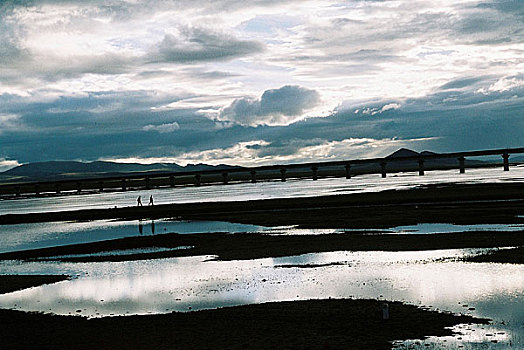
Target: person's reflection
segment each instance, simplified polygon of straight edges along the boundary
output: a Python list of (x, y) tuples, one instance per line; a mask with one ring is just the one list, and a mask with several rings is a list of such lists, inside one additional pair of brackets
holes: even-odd
[(138, 222), (138, 226), (139, 234), (142, 235), (143, 233), (143, 227), (142, 220), (139, 220)]
[(155, 223), (153, 219), (151, 222), (151, 232), (154, 236), (155, 232)]

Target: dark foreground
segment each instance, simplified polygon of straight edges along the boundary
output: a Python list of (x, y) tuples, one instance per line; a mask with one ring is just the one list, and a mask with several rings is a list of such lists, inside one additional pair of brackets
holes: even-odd
[(466, 261), (475, 262), (484, 262), (501, 263), (524, 264), (524, 246), (520, 246), (515, 248), (499, 250), (485, 254), (480, 255), (467, 258)]
[(375, 300), (309, 300), (311, 301), (277, 302), (184, 313), (175, 313), (160, 315), (114, 317), (98, 319), (30, 313), (11, 310), (0, 310), (0, 337), (4, 349), (390, 349), (392, 340), (419, 339), (430, 335), (441, 336), (453, 334), (447, 327), (462, 323), (487, 323), (488, 320), (424, 310), (417, 307), (396, 302), (389, 302), (390, 320), (382, 320), (382, 302)]
[(69, 276), (65, 275), (0, 275), (0, 294), (7, 293), (19, 290), (37, 286), (44, 284), (48, 284), (57, 282), (69, 279)]

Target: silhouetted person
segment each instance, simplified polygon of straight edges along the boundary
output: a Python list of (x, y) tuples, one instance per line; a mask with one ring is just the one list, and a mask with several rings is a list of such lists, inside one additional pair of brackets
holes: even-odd
[(137, 206), (144, 206), (142, 204), (141, 197), (142, 196), (138, 196), (137, 201)]
[(152, 194), (149, 199), (149, 204), (147, 205), (154, 205), (153, 198)]
[(153, 219), (151, 222), (151, 232), (154, 236), (155, 232), (155, 223)]

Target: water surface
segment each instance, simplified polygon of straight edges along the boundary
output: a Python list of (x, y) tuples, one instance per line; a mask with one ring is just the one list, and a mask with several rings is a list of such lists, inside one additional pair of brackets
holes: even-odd
[[(310, 254), (281, 258), (240, 261), (210, 261), (210, 256), (120, 262), (88, 263), (33, 262), (27, 263), (13, 261), (2, 263), (0, 273), (63, 273), (75, 276), (72, 280), (0, 295), (0, 307), (31, 311), (40, 311), (66, 315), (77, 314), (91, 317), (196, 310), (226, 306), (288, 300), (305, 300), (313, 298), (370, 298), (401, 301), (430, 308), (494, 319), (486, 334), (494, 330), (505, 333), (498, 343), (517, 350), (524, 346), (522, 325), (524, 321), (524, 267), (520, 265), (469, 263), (455, 260), (462, 256), (487, 251), (466, 249), (412, 252), (338, 252)], [(489, 335), (483, 343), (489, 342)], [(476, 336), (481, 333), (469, 332)], [(314, 268), (310, 265), (321, 265)]]
[(416, 172), (395, 173), (382, 180), (379, 174), (374, 174), (355, 176), (350, 179), (340, 178), (324, 178), (317, 181), (290, 179), (285, 182), (275, 181), (251, 183), (234, 183), (227, 185), (217, 185), (196, 187), (192, 186), (121, 192), (111, 192), (77, 195), (66, 195), (50, 197), (24, 198), (9, 200), (0, 200), (0, 214), (57, 211), (65, 211), (83, 209), (126, 207), (135, 205), (138, 194), (147, 199), (152, 194), (157, 204), (181, 203), (216, 201), (236, 201), (281, 198), (309, 197), (327, 195), (354, 193), (375, 192), (394, 189), (399, 190), (412, 188), (423, 185), (443, 183), (486, 183), (509, 182), (524, 182), (524, 166), (510, 168), (508, 173), (499, 168), (477, 169), (468, 169), (465, 174), (459, 174), (457, 170), (435, 171), (428, 171), (425, 176), (418, 176)]

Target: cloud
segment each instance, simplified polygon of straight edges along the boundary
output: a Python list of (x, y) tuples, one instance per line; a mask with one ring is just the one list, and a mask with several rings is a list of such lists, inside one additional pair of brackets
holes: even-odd
[(175, 122), (171, 123), (170, 123), (158, 125), (154, 125), (150, 124), (143, 127), (142, 129), (145, 131), (155, 131), (159, 133), (170, 133), (172, 132), (180, 129), (180, 127), (179, 123)]
[(258, 166), (282, 163), (296, 163), (317, 161), (342, 160), (370, 157), (380, 157), (385, 156), (403, 147), (422, 149), (427, 142), (432, 140), (431, 138), (409, 139), (394, 139), (351, 138), (339, 141), (313, 140), (303, 140), (293, 139), (283, 143), (273, 143), (263, 140), (256, 140), (238, 143), (226, 148), (218, 148), (202, 151), (181, 153), (176, 157), (133, 158), (105, 159), (120, 162), (137, 162), (141, 163), (174, 162), (181, 165), (195, 163), (240, 165), (245, 166)]
[[(220, 163), (220, 155), (232, 162), (285, 161), (310, 157), (331, 157), (357, 148), (370, 155), (384, 147), (379, 141), (400, 147), (400, 140), (419, 140), (407, 145), (426, 146), (436, 151), (521, 146), (524, 142), (522, 110), (524, 95), (522, 68), (524, 61), (523, 9), (517, 1), (493, 1), (471, 0), (455, 2), (415, 1), (242, 1), (238, 0), (196, 1), (114, 1), (16, 0), (0, 2), (0, 157), (21, 162), (58, 159), (95, 159), (106, 157), (152, 159), (160, 157), (204, 157)], [(31, 152), (27, 145), (35, 145), (40, 152)]]
[(21, 122), (21, 117), (20, 115), (12, 114), (0, 114), (0, 135), (7, 132), (12, 131), (20, 131), (23, 127), (22, 123)]
[(259, 42), (247, 40), (240, 40), (229, 34), (214, 32), (200, 28), (181, 28), (176, 35), (170, 34), (166, 34), (164, 38), (157, 48), (156, 52), (150, 53), (147, 60), (152, 63), (167, 62), (194, 64), (207, 61), (227, 60), (260, 52), (263, 50), (263, 45)]
[(287, 125), (300, 119), (304, 112), (316, 106), (320, 101), (320, 96), (317, 91), (297, 86), (287, 85), (277, 89), (266, 90), (262, 95), (260, 99), (254, 99), (246, 97), (235, 100), (228, 106), (219, 111), (218, 119), (224, 121), (230, 121), (242, 125), (252, 126), (263, 125)]
[(478, 92), (487, 95), (491, 93), (498, 92), (507, 92), (519, 88), (524, 87), (524, 74), (520, 75), (511, 77), (504, 77), (498, 80), (486, 88), (481, 88), (476, 91)]
[(15, 167), (21, 165), (18, 161), (14, 160), (7, 160), (4, 158), (0, 158), (0, 172), (3, 172)]

